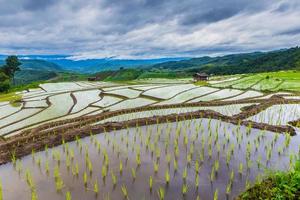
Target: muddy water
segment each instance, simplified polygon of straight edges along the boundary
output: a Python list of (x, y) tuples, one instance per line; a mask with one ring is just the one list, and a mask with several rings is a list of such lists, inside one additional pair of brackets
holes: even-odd
[[(129, 199), (159, 199), (157, 190), (162, 187), (165, 192), (165, 199), (196, 199), (198, 195), (203, 199), (213, 199), (214, 193), (217, 189), (219, 199), (232, 199), (245, 189), (246, 182), (252, 183), (267, 170), (287, 170), (290, 165), (291, 155), (299, 154), (300, 136), (291, 137), (290, 143), (279, 156), (278, 150), (285, 146), (287, 138), (281, 133), (276, 140), (275, 133), (251, 129), (247, 133), (247, 127), (233, 125), (215, 120), (199, 119), (177, 123), (171, 123), (134, 128), (97, 135), (80, 140), (79, 143), (73, 142), (41, 152), (23, 158), (15, 167), (11, 164), (0, 166), (0, 177), (2, 184), (4, 200), (31, 199), (31, 191), (26, 180), (26, 171), (31, 173), (38, 199), (47, 200), (64, 200), (66, 191), (70, 191), (73, 200), (113, 199), (125, 199), (120, 186), (126, 186), (128, 193)], [(58, 166), (64, 186), (61, 192), (56, 192), (53, 169)], [(107, 176), (104, 181), (101, 174), (104, 158), (104, 152), (108, 154), (109, 164)], [(177, 133), (179, 154), (177, 159), (178, 163), (178, 169), (176, 174), (174, 168), (174, 143)], [(182, 176), (185, 167), (187, 171), (187, 179), (188, 191), (186, 195), (182, 196), (182, 186), (184, 182)], [(213, 181), (210, 180), (211, 171), (215, 160), (219, 160), (220, 167)], [(199, 173), (199, 186), (195, 187), (195, 165), (197, 159), (201, 166)], [(231, 170), (234, 174), (231, 193), (226, 196), (226, 187), (230, 180)], [(246, 161), (247, 143), (250, 143), (250, 153), (251, 166), (247, 170)], [(159, 169), (156, 175), (153, 169), (153, 162), (157, 160), (157, 153), (160, 149)], [(89, 173), (85, 160), (87, 153), (93, 167), (92, 175)], [(227, 153), (230, 148), (234, 148), (229, 164), (226, 164)], [(77, 163), (79, 167), (79, 173), (78, 177), (72, 174), (72, 169)], [(141, 165), (137, 167), (136, 156), (137, 151), (141, 153)], [(165, 175), (167, 169), (170, 173), (170, 183), (166, 186)], [(85, 171), (88, 175), (88, 183), (86, 188), (82, 178)], [(99, 194), (95, 195), (93, 188), (97, 180), (99, 187)], [(153, 190), (149, 190), (149, 176), (153, 176)], [(117, 183), (114, 187), (111, 176), (112, 171), (117, 178)], [(53, 157), (58, 151), (60, 156), (60, 165)], [(187, 164), (187, 155), (193, 151), (190, 165)], [(243, 171), (241, 176), (238, 172), (240, 163), (243, 163)], [(119, 173), (119, 164), (121, 160), (123, 164), (123, 173)], [(132, 167), (136, 172), (136, 179), (132, 179)], [(168, 153), (171, 157), (171, 164), (166, 163)], [(49, 174), (47, 175), (45, 165), (49, 163)], [(267, 152), (271, 153), (271, 157), (267, 163)], [(212, 142), (212, 152), (210, 157), (209, 146)], [(146, 148), (148, 136), (150, 140), (149, 147)], [(66, 159), (71, 161), (69, 170)], [(73, 151), (74, 153), (74, 161), (70, 158)], [(259, 168), (256, 160), (260, 160), (261, 165)], [(97, 143), (102, 144), (99, 152)], [(259, 139), (257, 150), (255, 143)], [(184, 141), (184, 135), (189, 139)], [(195, 150), (190, 151), (193, 145)]]

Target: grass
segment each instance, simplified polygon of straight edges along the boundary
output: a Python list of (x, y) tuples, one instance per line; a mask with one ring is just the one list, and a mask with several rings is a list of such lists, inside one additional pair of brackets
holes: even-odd
[(4, 94), (0, 94), (0, 102), (4, 102), (6, 101), (10, 102), (11, 105), (16, 107), (20, 106), (20, 102), (19, 102), (22, 98), (23, 97), (19, 94), (14, 93), (16, 92), (11, 92)]
[(300, 159), (295, 164), (293, 168), (288, 172), (270, 172), (268, 177), (264, 180), (255, 184), (255, 185), (240, 195), (238, 199), (242, 200), (259, 199), (283, 199), (296, 200), (300, 198)]

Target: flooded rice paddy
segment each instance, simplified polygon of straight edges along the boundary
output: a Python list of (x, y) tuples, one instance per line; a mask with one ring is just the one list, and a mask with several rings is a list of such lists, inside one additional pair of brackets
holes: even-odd
[(95, 135), (58, 146), (53, 148), (45, 147), (45, 152), (34, 152), (30, 155), (8, 164), (0, 166), (0, 175), (3, 198), (11, 200), (26, 199), (60, 200), (72, 198), (73, 200), (116, 199), (232, 199), (256, 181), (262, 178), (266, 171), (273, 170), (288, 170), (295, 160), (299, 152), (300, 135), (292, 137), (287, 134), (280, 134), (234, 125), (216, 120), (206, 119), (195, 119), (180, 122), (151, 125), (127, 129)]

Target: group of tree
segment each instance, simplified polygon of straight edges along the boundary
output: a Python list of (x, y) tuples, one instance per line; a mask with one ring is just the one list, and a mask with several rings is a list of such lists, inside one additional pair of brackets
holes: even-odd
[(13, 84), (14, 82), (14, 77), (16, 72), (20, 70), (20, 66), (21, 64), (17, 56), (13, 55), (12, 56), (8, 56), (5, 61), (5, 64), (1, 67), (0, 68), (0, 92), (4, 92), (8, 91), (12, 83)]

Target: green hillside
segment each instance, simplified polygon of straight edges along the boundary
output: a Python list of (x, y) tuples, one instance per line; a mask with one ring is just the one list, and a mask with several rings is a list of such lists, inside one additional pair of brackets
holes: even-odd
[(300, 48), (298, 47), (293, 48), (275, 51), (263, 53), (259, 52), (240, 54), (229, 55), (218, 57), (207, 57), (195, 58), (188, 60), (181, 61), (167, 62), (160, 64), (153, 65), (152, 68), (154, 68), (162, 70), (183, 71), (192, 73), (202, 71), (211, 74), (215, 74), (219, 75), (226, 74), (234, 74), (249, 73), (266, 72), (296, 69), (300, 69)]
[[(21, 70), (21, 71), (16, 72), (14, 82), (15, 85), (27, 84), (32, 82), (48, 80), (57, 77), (59, 72), (63, 71), (61, 67), (56, 64), (43, 60), (31, 59), (27, 59), (29, 60), (21, 60), (19, 61), (23, 64), (20, 66)], [(0, 66), (4, 66), (4, 60), (0, 60)]]

